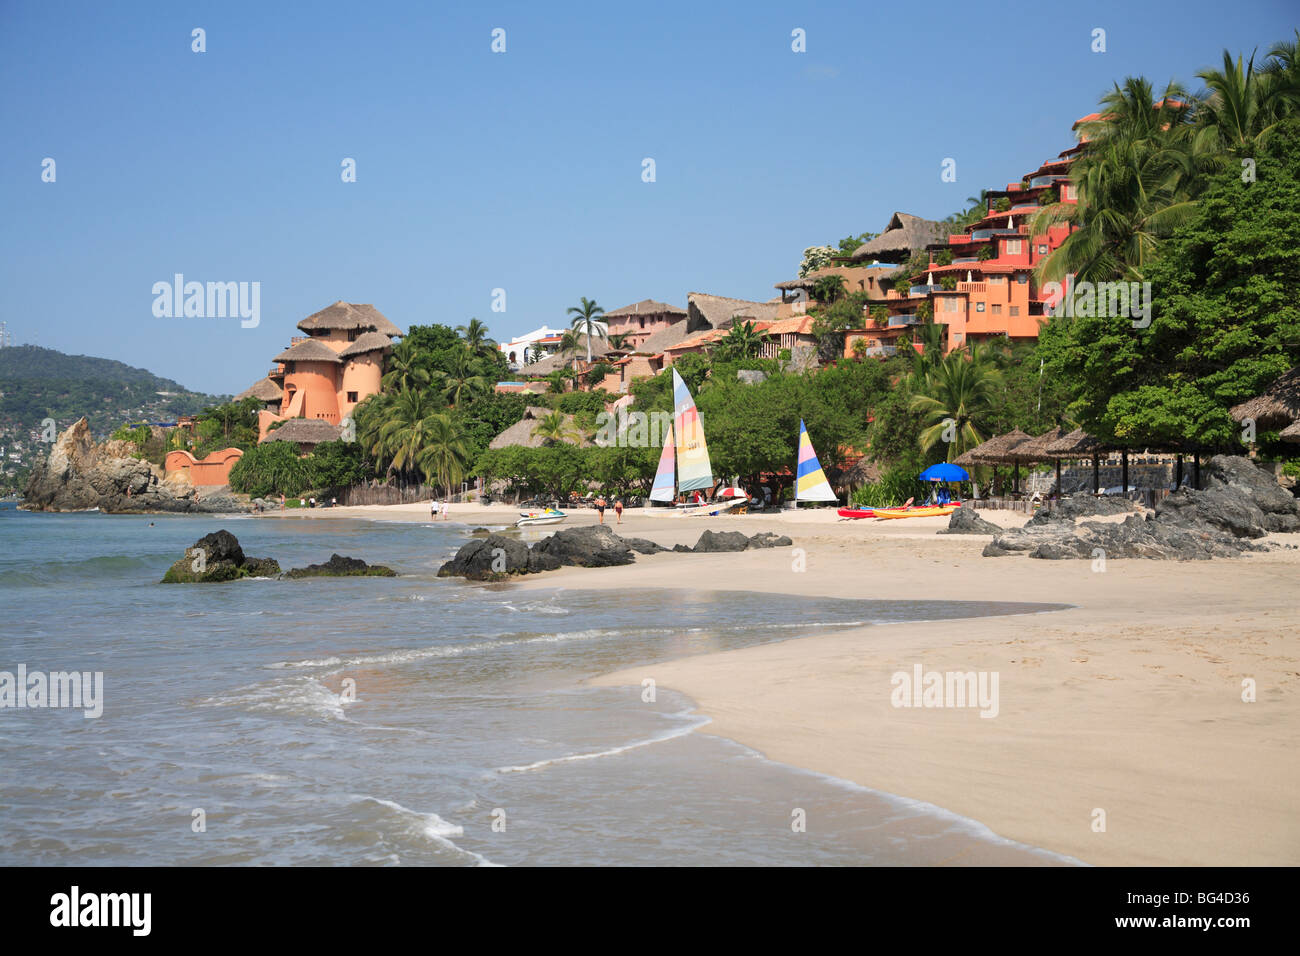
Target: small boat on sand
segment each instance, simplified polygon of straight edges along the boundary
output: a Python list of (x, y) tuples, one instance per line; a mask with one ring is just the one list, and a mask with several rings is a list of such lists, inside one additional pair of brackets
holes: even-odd
[(954, 504), (946, 505), (920, 506), (913, 506), (909, 508), (891, 509), (883, 509), (879, 508), (873, 509), (875, 519), (896, 519), (914, 517), (941, 516), (951, 514), (960, 505)]
[(515, 526), (521, 528), (535, 526), (556, 524), (565, 520), (567, 516), (565, 512), (552, 508), (547, 508), (542, 511), (520, 512), (521, 516)]
[(961, 506), (961, 502), (953, 502), (948, 505), (939, 506), (933, 505), (907, 505), (886, 509), (864, 508), (844, 508), (838, 509), (837, 514), (841, 517), (848, 519), (861, 519), (883, 516), (878, 513), (884, 511), (892, 512), (891, 516), (901, 516), (896, 513), (905, 511), (915, 512), (938, 507), (949, 507), (956, 508)]

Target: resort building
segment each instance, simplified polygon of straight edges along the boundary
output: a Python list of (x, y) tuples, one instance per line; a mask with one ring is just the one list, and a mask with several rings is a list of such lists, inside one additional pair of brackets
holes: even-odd
[[(304, 335), (292, 338), (290, 347), (273, 359), (280, 366), (241, 395), (254, 395), (267, 403), (259, 414), (259, 441), (266, 441), (272, 423), (302, 418), (319, 421), (338, 427), (360, 402), (380, 391), (384, 360), (394, 338), (405, 334), (372, 305), (337, 302), (297, 323)], [(277, 402), (274, 389), (281, 391)]]
[(502, 344), (498, 347), (511, 367), (523, 366), (555, 351), (565, 330), (552, 329), (545, 325)]
[(637, 350), (652, 335), (686, 318), (688, 313), (674, 306), (648, 299), (603, 314), (601, 320), (605, 322), (610, 336), (624, 336), (628, 347)]

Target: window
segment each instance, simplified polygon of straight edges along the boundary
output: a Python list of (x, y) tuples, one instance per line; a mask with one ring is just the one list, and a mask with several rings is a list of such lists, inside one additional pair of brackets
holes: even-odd
[(999, 304), (993, 304), (992, 307), (992, 315), (1002, 315), (1002, 306)]
[(1012, 255), (1021, 254), (1023, 250), (1022, 247), (1022, 240), (1018, 239), (1014, 239), (1005, 241), (1005, 254)]
[(1037, 250), (1039, 255), (1047, 255), (1049, 250), (1048, 244), (1044, 243), (1040, 243)]
[(946, 296), (941, 298), (942, 304), (942, 311), (947, 312), (954, 312), (959, 311), (960, 304), (957, 297), (950, 296)]
[(1076, 199), (1076, 187), (1072, 184), (1064, 186), (1062, 190), (1062, 197), (1066, 200), (1072, 200)]
[(1015, 317), (1020, 315), (1020, 306), (1009, 306), (1009, 312), (1010, 316)]
[(1028, 280), (1028, 274), (1017, 274), (1017, 284), (1026, 284)]
[(1003, 275), (991, 276), (986, 280), (993, 285), (998, 285), (1005, 284), (1007, 280), (1007, 277)]
[(348, 341), (352, 342), (356, 340), (361, 333), (359, 329), (352, 329), (348, 331)]
[(985, 312), (985, 302), (976, 302), (976, 312), (981, 313)]
[(357, 403), (359, 399), (358, 398), (358, 391), (349, 391), (346, 398), (347, 402), (352, 403)]

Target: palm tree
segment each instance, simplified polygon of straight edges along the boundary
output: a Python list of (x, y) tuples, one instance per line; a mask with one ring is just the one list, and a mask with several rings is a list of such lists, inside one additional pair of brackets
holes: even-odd
[(1228, 51), (1223, 51), (1223, 68), (1199, 71), (1197, 75), (1208, 87), (1196, 115), (1200, 129), (1198, 133), (1209, 147), (1237, 157), (1251, 157), (1265, 142), (1279, 121), (1295, 113), (1300, 106), (1300, 66), (1296, 62), (1296, 43), (1285, 42), (1274, 45), (1262, 69), (1256, 70), (1253, 54), (1244, 65), (1240, 56), (1234, 61)]
[(394, 400), (393, 393), (371, 395), (354, 407), (352, 414), (357, 442), (361, 445), (364, 452), (376, 462), (382, 462), (383, 456), (380, 431), (389, 414)]
[(920, 349), (915, 348), (913, 339), (906, 339), (899, 350), (910, 354), (912, 367), (910, 375), (910, 384), (916, 389), (923, 388), (927, 376), (943, 359), (946, 340), (947, 324), (930, 321), (917, 326), (913, 334), (919, 341)]
[(421, 365), (419, 353), (412, 342), (403, 340), (390, 351), (385, 362), (386, 371), (381, 380), (382, 387), (386, 390), (395, 392), (410, 388), (418, 388), (430, 384), (431, 377), (429, 370)]
[(622, 350), (628, 347), (628, 343), (629, 333), (616, 333), (607, 335), (607, 341), (611, 349)]
[(456, 350), (451, 360), (450, 367), (444, 374), (443, 393), (448, 403), (454, 407), (460, 405), (464, 399), (471, 399), (487, 390), (489, 382), (484, 378), (481, 362), (472, 355), (467, 347)]
[(816, 278), (812, 290), (812, 296), (816, 301), (827, 304), (834, 303), (845, 296), (845, 285), (843, 277), (836, 275), (827, 275)]
[(761, 352), (765, 336), (758, 331), (752, 321), (747, 321), (742, 324), (733, 323), (727, 334), (716, 345), (716, 354), (719, 360), (724, 361), (746, 359), (757, 357)]
[(452, 492), (452, 487), (463, 479), (470, 457), (463, 432), (446, 413), (437, 413), (428, 419), (424, 438), (425, 444), (417, 455), (417, 463), (424, 475), (427, 483), (436, 484), (444, 488), (449, 497)]
[(921, 450), (928, 453), (940, 442), (946, 440), (946, 461), (983, 442), (978, 425), (990, 412), (1001, 378), (989, 354), (983, 349), (960, 349), (945, 356), (926, 374), (919, 393), (911, 398), (910, 408), (921, 413), (926, 424), (919, 437)]
[(592, 354), (591, 343), (593, 336), (605, 337), (608, 333), (605, 325), (597, 320), (597, 316), (604, 315), (604, 310), (593, 300), (589, 300), (584, 296), (580, 298), (580, 305), (567, 309), (567, 314), (575, 316), (572, 320), (571, 327), (576, 332), (582, 332), (586, 337), (587, 363), (592, 362)]
[(395, 395), (385, 421), (379, 428), (378, 443), (380, 455), (388, 461), (388, 469), (400, 472), (410, 472), (418, 466), (421, 454), (429, 442), (429, 436), (434, 426), (434, 419), (442, 413), (442, 409), (436, 405), (428, 393), (411, 389), (404, 389)]
[(471, 353), (475, 356), (489, 353), (497, 348), (497, 342), (489, 337), (487, 325), (476, 318), (471, 318), (466, 325), (458, 326), (456, 331), (460, 333)]
[(538, 419), (537, 424), (533, 430), (533, 434), (543, 439), (544, 444), (550, 445), (565, 441), (576, 441), (579, 436), (577, 432), (570, 424), (567, 417), (557, 409)]

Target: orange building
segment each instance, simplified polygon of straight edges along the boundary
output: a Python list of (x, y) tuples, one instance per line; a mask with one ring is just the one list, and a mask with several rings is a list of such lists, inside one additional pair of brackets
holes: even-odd
[[(267, 402), (267, 407), (259, 413), (259, 441), (267, 440), (267, 431), (274, 422), (292, 419), (314, 419), (338, 427), (360, 402), (380, 391), (385, 355), (392, 345), (392, 339), (405, 334), (372, 305), (337, 302), (297, 323), (305, 335), (292, 338), (290, 347), (274, 358), (279, 367), (247, 391)], [(272, 400), (279, 389), (278, 409)]]
[(173, 450), (164, 457), (164, 471), (168, 474), (179, 471), (187, 472), (193, 485), (200, 486), (216, 486), (228, 484), (229, 472), (244, 453), (239, 449), (233, 447), (212, 452), (203, 459), (195, 459), (190, 452), (183, 450)]
[(687, 311), (667, 304), (648, 299), (603, 314), (601, 320), (606, 324), (609, 335), (622, 335), (626, 337), (628, 347), (635, 350), (654, 333), (664, 330), (687, 317)]

